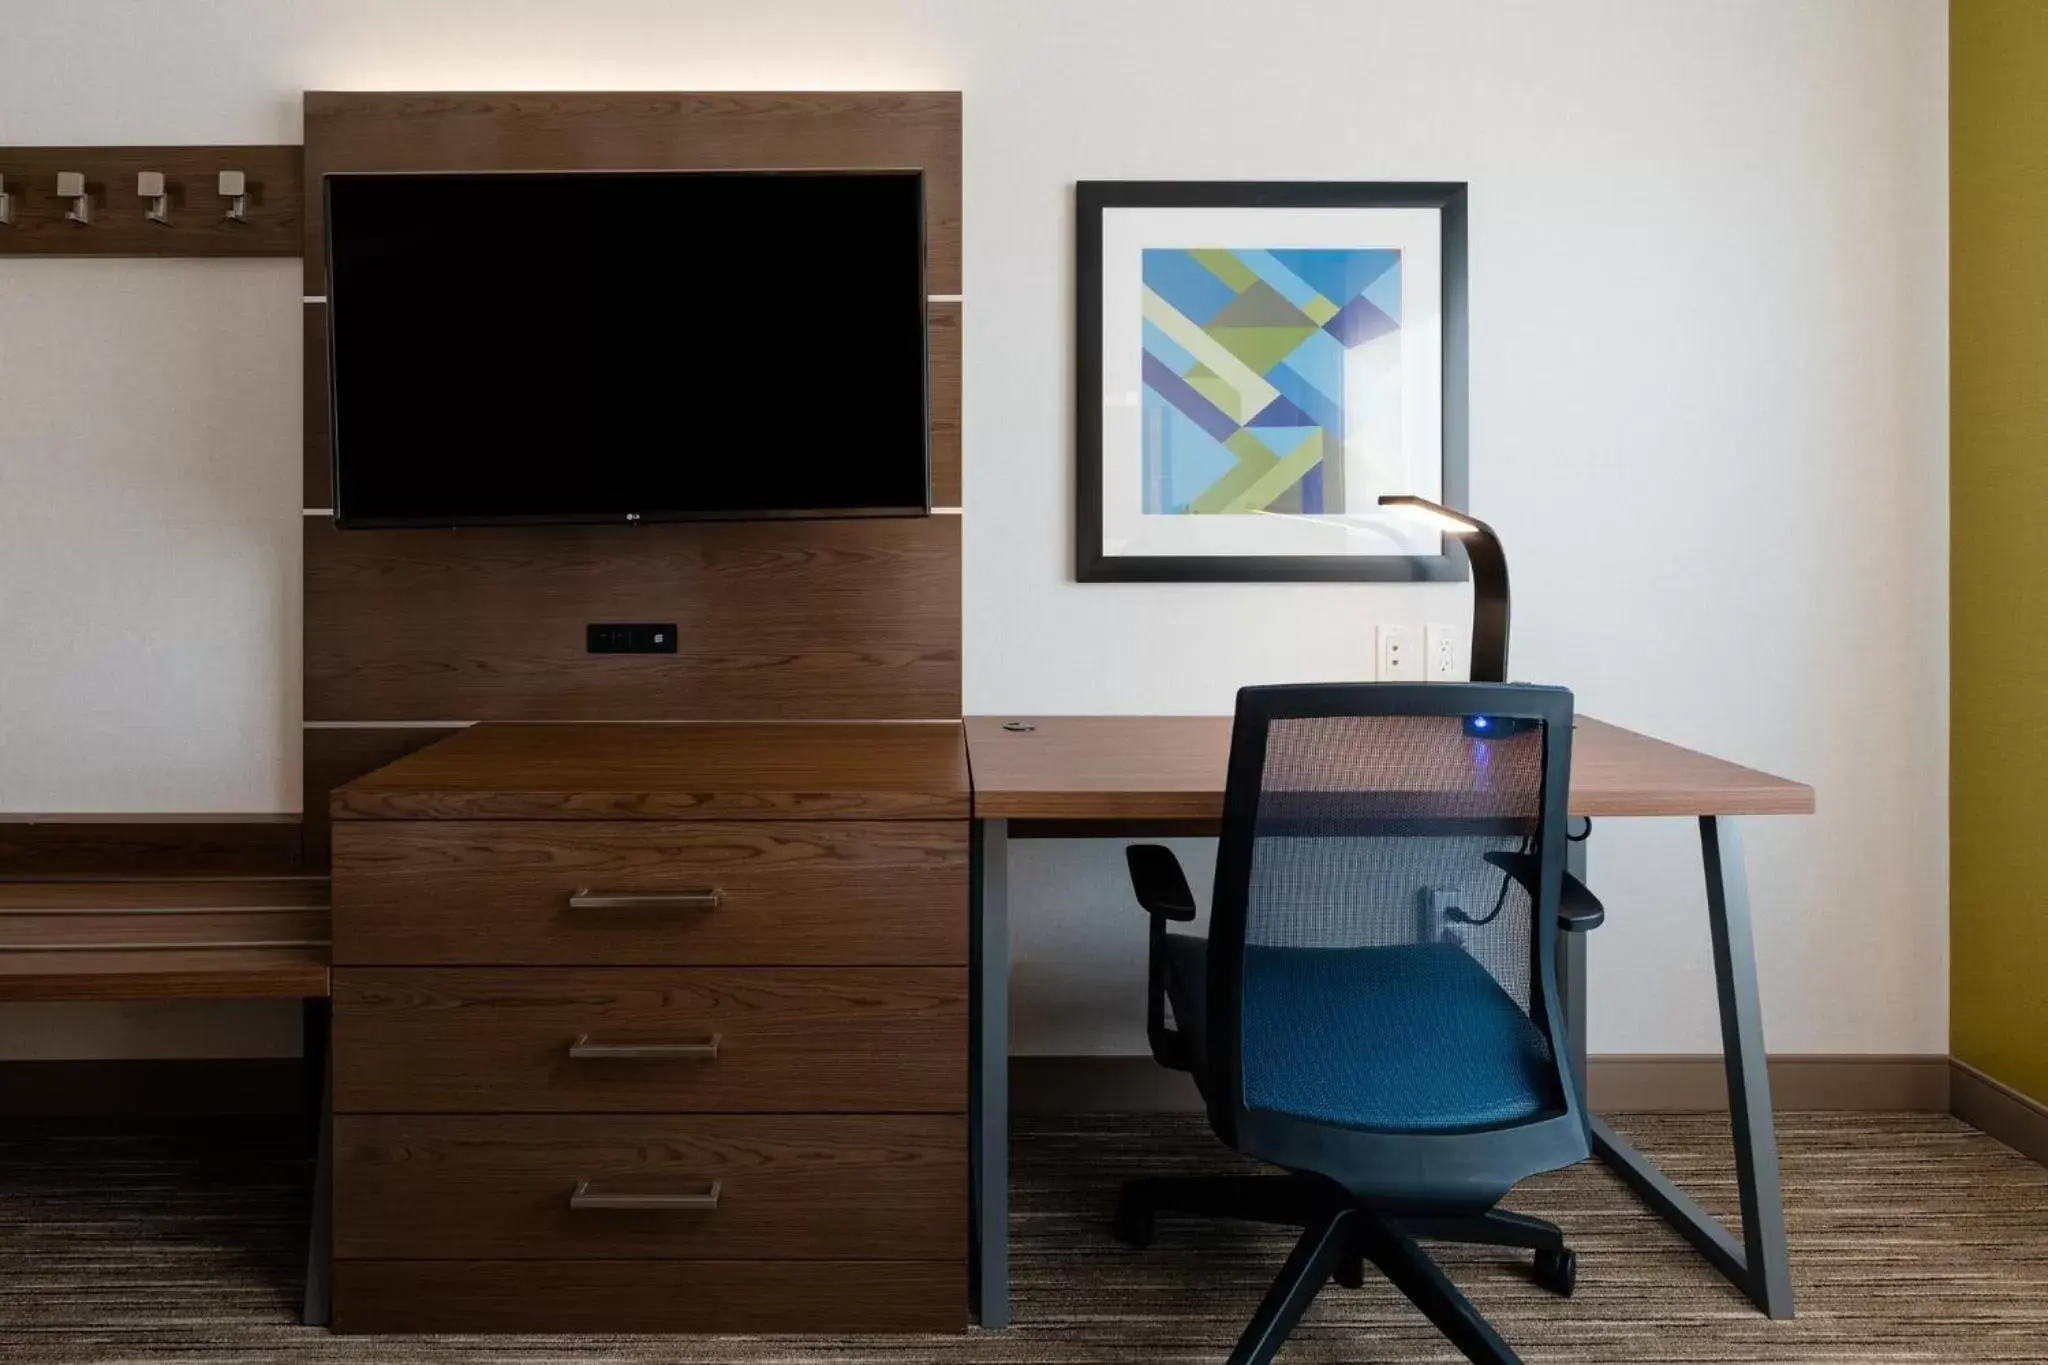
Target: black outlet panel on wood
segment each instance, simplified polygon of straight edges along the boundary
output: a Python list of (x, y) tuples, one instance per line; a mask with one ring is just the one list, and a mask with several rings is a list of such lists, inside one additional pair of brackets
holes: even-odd
[(677, 652), (677, 625), (673, 623), (593, 623), (587, 626), (587, 652), (594, 654), (639, 654), (658, 653), (673, 654)]

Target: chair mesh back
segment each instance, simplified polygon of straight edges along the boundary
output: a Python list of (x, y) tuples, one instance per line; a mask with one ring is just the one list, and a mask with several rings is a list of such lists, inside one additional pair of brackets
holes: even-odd
[[(1507, 1035), (1525, 1075), (1551, 1068), (1548, 1042), (1529, 1020), (1537, 940), (1530, 899), (1519, 882), (1484, 855), (1535, 853), (1543, 805), (1544, 737), (1541, 727), (1489, 740), (1470, 737), (1456, 716), (1336, 716), (1276, 719), (1269, 725), (1247, 890), (1241, 1022), (1245, 1102), (1357, 1126), (1406, 1131), (1481, 1126), (1508, 1113), (1487, 1091), (1497, 1074), (1445, 1086), (1442, 1067), (1492, 1065), (1482, 1053)], [(1317, 1033), (1313, 1060), (1260, 1033)], [(1369, 1048), (1395, 1062), (1364, 1073), (1345, 1052)], [(1436, 1073), (1415, 1085), (1404, 1085), (1403, 1056)]]

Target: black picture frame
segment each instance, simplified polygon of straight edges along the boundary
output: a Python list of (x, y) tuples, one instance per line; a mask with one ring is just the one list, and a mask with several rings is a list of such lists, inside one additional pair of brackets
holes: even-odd
[(1460, 581), (1466, 577), (1465, 556), (1452, 537), (1437, 555), (1283, 556), (1114, 556), (1102, 550), (1103, 217), (1106, 210), (1126, 208), (1432, 208), (1440, 212), (1442, 308), (1442, 502), (1462, 508), (1467, 500), (1468, 395), (1466, 235), (1467, 185), (1463, 182), (1214, 182), (1081, 181), (1076, 183), (1076, 580), (1086, 582)]

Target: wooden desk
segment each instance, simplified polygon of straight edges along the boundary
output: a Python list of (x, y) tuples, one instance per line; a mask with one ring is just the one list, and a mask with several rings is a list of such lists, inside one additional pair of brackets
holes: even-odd
[[(1215, 833), (1220, 819), (1231, 724), (1228, 717), (984, 716), (965, 720), (973, 784), (976, 1008), (973, 1024), (978, 1305), (985, 1327), (1007, 1323), (1008, 839), (1020, 837), (1106, 837)], [(1575, 726), (1570, 812), (1581, 817), (1685, 817), (1699, 820), (1744, 1231), (1740, 1242), (1598, 1118), (1591, 1119), (1594, 1151), (1761, 1308), (1774, 1318), (1792, 1317), (1793, 1307), (1746, 888), (1735, 817), (1812, 813), (1815, 795), (1810, 787), (1581, 716)], [(1558, 979), (1583, 1095), (1585, 1072), (1584, 934), (1561, 935)], [(1584, 878), (1588, 840), (1573, 843), (1570, 866)]]
[[(1154, 826), (1165, 820), (1215, 823), (1220, 819), (1231, 726), (1230, 717), (968, 717), (966, 723), (974, 780), (974, 813), (978, 818), (1020, 821), (1099, 822), (1133, 820)], [(1812, 814), (1815, 806), (1812, 788), (1583, 716), (1575, 722), (1571, 813), (1578, 817)]]

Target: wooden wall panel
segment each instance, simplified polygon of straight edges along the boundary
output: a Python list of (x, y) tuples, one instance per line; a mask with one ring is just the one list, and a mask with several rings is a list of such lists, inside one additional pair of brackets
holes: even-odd
[[(325, 519), (305, 518), (305, 717), (313, 721), (534, 720), (926, 719), (958, 716), (960, 692), (960, 517), (476, 529), (464, 531), (338, 531)], [(584, 627), (604, 621), (677, 622), (679, 651), (673, 655), (589, 655)]]
[(304, 733), (303, 792), (303, 858), (308, 867), (325, 870), (331, 858), (331, 824), (328, 798), (333, 789), (456, 733), (447, 727), (371, 727), (351, 726), (343, 728), (307, 728)]
[(336, 170), (454, 170), (924, 168), (927, 174), (928, 287), (933, 294), (960, 293), (961, 180), (960, 95), (956, 92), (489, 93), (307, 92), (304, 102), (307, 177), (305, 293), (326, 294), (320, 208), (321, 176)]
[(955, 508), (962, 506), (962, 345), (961, 306), (960, 302), (935, 302), (928, 306), (929, 397), (932, 503), (934, 507)]
[(54, 815), (12, 814), (0, 817), (0, 880), (294, 874), (300, 869), (299, 818), (289, 815), (253, 814), (131, 814)]
[(303, 305), (303, 508), (332, 508), (334, 502), (330, 444), (326, 306), (322, 303), (310, 302)]
[[(13, 223), (0, 227), (0, 255), (34, 255), (288, 257), (300, 255), (305, 241), (300, 147), (272, 146), (68, 147), (0, 147), (0, 174), (12, 199)], [(56, 195), (56, 175), (64, 170), (84, 173), (94, 220), (84, 227), (66, 220), (72, 202)], [(163, 172), (170, 201), (169, 223), (149, 222), (136, 186), (138, 172)], [(242, 170), (248, 182), (248, 222), (226, 220), (227, 201), (217, 194), (217, 174), (223, 170)]]
[[(306, 850), (316, 866), (327, 859), (326, 791), (442, 735), (379, 722), (530, 720), (934, 719), (960, 715), (960, 518), (920, 519), (338, 532), (325, 517), (305, 518), (305, 718), (310, 722), (369, 722), (370, 728), (306, 732)], [(302, 222), (305, 269), (305, 506), (330, 508), (321, 176), (332, 171), (922, 167), (926, 173), (929, 292), (946, 297), (960, 293), (960, 95), (951, 92), (642, 94), (307, 93)], [(961, 305), (951, 296), (929, 304), (933, 504), (954, 509), (961, 499)], [(590, 656), (584, 628), (596, 621), (677, 622), (681, 649), (677, 655)]]

